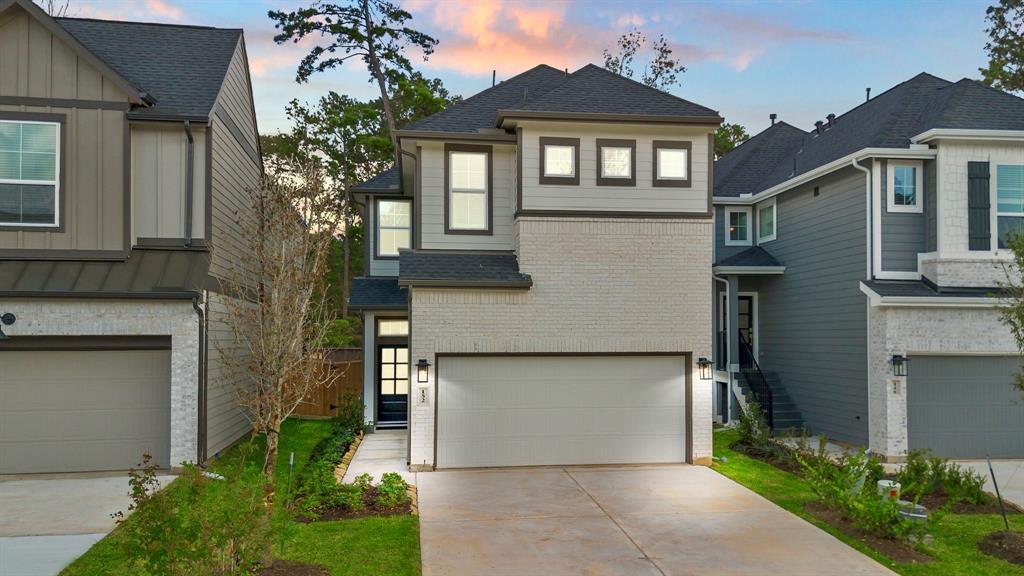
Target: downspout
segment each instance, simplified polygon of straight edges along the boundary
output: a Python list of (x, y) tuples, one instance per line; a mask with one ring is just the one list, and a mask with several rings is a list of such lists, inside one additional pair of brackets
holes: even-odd
[[(412, 158), (414, 168), (413, 185), (414, 194), (412, 210), (413, 216), (416, 211), (416, 204), (418, 200), (415, 196), (416, 186), (419, 176), (419, 160), (418, 156), (404, 149), (401, 149), (402, 154)], [(411, 446), (412, 414), (413, 402), (411, 401), (407, 403), (408, 412), (407, 417), (407, 448), (406, 461), (407, 465), (411, 465)], [(411, 313), (412, 289), (410, 285), (409, 290), (407, 306), (407, 317), (409, 329), (407, 344), (410, 355), (412, 351), (412, 343), (413, 327)], [(416, 218), (411, 215), (413, 228), (410, 240), (413, 247), (419, 247), (420, 243), (416, 241), (416, 235), (419, 231), (416, 227)], [(401, 187), (402, 181), (402, 176), (401, 163), (399, 163), (399, 182)], [(434, 463), (436, 468), (437, 457), (435, 452), (434, 457)], [(437, 368), (435, 365), (434, 371), (436, 383)], [(412, 362), (410, 361), (409, 367), (412, 371)], [(413, 382), (410, 372), (410, 383)], [(410, 388), (410, 398), (412, 395)]]
[[(725, 344), (726, 371), (728, 375), (726, 404), (727, 408), (727, 413), (723, 415), (723, 424), (727, 424), (731, 418), (731, 409), (732, 403), (731, 398), (733, 386), (733, 375), (730, 369), (732, 358), (732, 352), (730, 349), (728, 340)], [(719, 276), (712, 274), (713, 280), (724, 284), (726, 293), (725, 303), (723, 313), (726, 319), (726, 324), (728, 324), (729, 312), (729, 291), (730, 289), (728, 280)], [(717, 331), (713, 334), (716, 344), (719, 342)]]
[[(197, 464), (204, 467), (207, 457), (207, 373), (207, 337), (208, 321), (205, 309), (205, 299), (200, 292), (193, 297), (192, 304), (199, 320), (198, 369), (197, 420)], [(203, 304), (199, 305), (202, 298)]]
[(184, 233), (184, 243), (185, 247), (190, 247), (192, 243), (193, 213), (194, 179), (194, 138), (191, 130), (190, 121), (184, 120), (184, 128), (187, 139), (187, 156), (186, 171)]
[(866, 191), (866, 244), (867, 252), (866, 279), (871, 280), (873, 273), (873, 248), (872, 243), (874, 222), (873, 221), (873, 210), (872, 201), (873, 195), (871, 170), (861, 165), (857, 158), (853, 158), (850, 163), (854, 168), (865, 173)]

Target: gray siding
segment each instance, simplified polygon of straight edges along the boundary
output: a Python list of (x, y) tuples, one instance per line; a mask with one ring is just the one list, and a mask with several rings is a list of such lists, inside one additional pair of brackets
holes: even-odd
[(938, 212), (937, 201), (937, 162), (934, 160), (926, 160), (924, 163), (924, 197), (925, 243), (925, 252), (932, 252), (937, 250), (937, 216)]
[[(759, 362), (764, 370), (778, 373), (785, 388), (798, 406), (812, 432), (842, 441), (865, 444), (868, 438), (866, 318), (866, 298), (858, 288), (865, 274), (867, 253), (863, 173), (849, 168), (779, 196), (777, 211), (779, 238), (765, 247), (788, 268), (783, 276), (761, 277), (758, 290)], [(813, 196), (814, 185), (819, 186), (820, 196)]]
[[(132, 154), (133, 225), (135, 238), (183, 238), (185, 234), (186, 190), (188, 162), (186, 133), (182, 124), (133, 124), (131, 128)], [(193, 200), (191, 239), (205, 238), (206, 132), (200, 124), (191, 127), (194, 143)]]
[(224, 319), (229, 310), (225, 303), (226, 297), (213, 293), (209, 293), (207, 312), (208, 316), (207, 401), (207, 455), (212, 458), (251, 430), (251, 425), (235, 401), (237, 388), (241, 382), (222, 361), (222, 356), (226, 354), (237, 355), (241, 353), (240, 347), (235, 343), (230, 326)]
[[(891, 187), (887, 180), (888, 172), (887, 163), (884, 159), (880, 164), (881, 168), (881, 230), (881, 270), (886, 271), (917, 271), (917, 254), (925, 251), (925, 213), (888, 212), (888, 205), (891, 194)], [(926, 198), (922, 195), (921, 201), (925, 202)]]

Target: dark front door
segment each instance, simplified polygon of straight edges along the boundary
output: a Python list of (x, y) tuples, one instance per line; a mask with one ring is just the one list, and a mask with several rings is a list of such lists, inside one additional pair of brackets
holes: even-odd
[(748, 344), (752, 347), (754, 346), (753, 297), (741, 295), (738, 298), (738, 327), (739, 331)]
[(409, 384), (409, 353), (407, 345), (383, 345), (378, 347), (378, 417), (377, 422), (379, 427), (405, 427), (407, 423)]

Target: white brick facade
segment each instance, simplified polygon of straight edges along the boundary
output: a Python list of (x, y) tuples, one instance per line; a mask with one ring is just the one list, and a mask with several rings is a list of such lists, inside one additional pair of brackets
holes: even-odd
[[(998, 310), (991, 308), (949, 308), (869, 307), (868, 377), (869, 381), (869, 441), (872, 452), (884, 455), (891, 461), (899, 461), (905, 457), (908, 451), (907, 418), (907, 377), (893, 377), (890, 359), (895, 353), (907, 356), (944, 354), (953, 355), (997, 355), (1018, 353), (1009, 328), (1000, 322)], [(907, 373), (912, 373), (914, 366), (911, 360)]]
[(3, 328), (11, 337), (24, 336), (170, 336), (172, 345), (171, 354), (171, 462), (175, 465), (185, 461), (194, 462), (197, 454), (197, 405), (199, 366), (199, 321), (190, 301), (87, 300), (12, 299), (0, 301), (0, 311), (14, 313), (17, 318), (16, 324)]
[(995, 287), (1007, 281), (1007, 267), (1013, 263), (1010, 256), (996, 258), (992, 257), (975, 258), (967, 257), (947, 257), (939, 258), (937, 253), (919, 254), (919, 270), (924, 277), (939, 286), (946, 287)]
[[(534, 286), (527, 290), (413, 288), (411, 295), (411, 361), (426, 357), (436, 367), (436, 353), (476, 353), (689, 352), (694, 363), (701, 356), (711, 357), (711, 280), (712, 222), (708, 220), (522, 217), (516, 221), (514, 233), (521, 272), (532, 275)], [(422, 469), (434, 466), (434, 392), (432, 380), (426, 403), (417, 402), (415, 391), (411, 399), (411, 466)], [(694, 462), (710, 463), (711, 449), (712, 381), (700, 381), (694, 364), (692, 382), (692, 440)]]

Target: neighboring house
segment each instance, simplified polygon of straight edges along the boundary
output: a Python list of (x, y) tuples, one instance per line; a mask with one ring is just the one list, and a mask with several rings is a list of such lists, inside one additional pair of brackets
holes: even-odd
[(589, 65), (572, 73), (540, 65), (399, 131), (402, 153), (400, 165), (357, 188), (366, 224), (368, 277), (355, 279), (349, 304), (364, 315), (366, 421), (377, 427), (408, 427), (412, 469), (522, 465), (666, 462), (711, 462), (711, 381), (698, 378), (697, 360), (711, 355), (712, 225), (710, 199), (713, 132), (723, 119), (714, 111)]
[(29, 0), (0, 0), (0, 312), (16, 316), (14, 324), (0, 326), (9, 338), (0, 341), (0, 474), (128, 469), (148, 450), (161, 467), (205, 460), (251, 430), (224, 381), (214, 339), (231, 340), (221, 315), (224, 300), (217, 287), (246, 245), (236, 230), (237, 213), (246, 206), (246, 189), (257, 185), (262, 169), (242, 30), (49, 17)]
[(717, 361), (716, 415), (728, 419), (727, 398), (765, 400), (771, 389), (776, 429), (806, 424), (810, 432), (862, 446), (897, 461), (912, 449), (929, 448), (939, 455), (958, 457), (1024, 457), (1024, 399), (1011, 383), (1022, 362), (1009, 331), (1000, 321), (994, 297), (1012, 256), (1003, 243), (1008, 233), (1024, 229), (1024, 100), (965, 79), (954, 83), (923, 73), (836, 117), (832, 115), (809, 133), (778, 122), (716, 162), (714, 191)]

